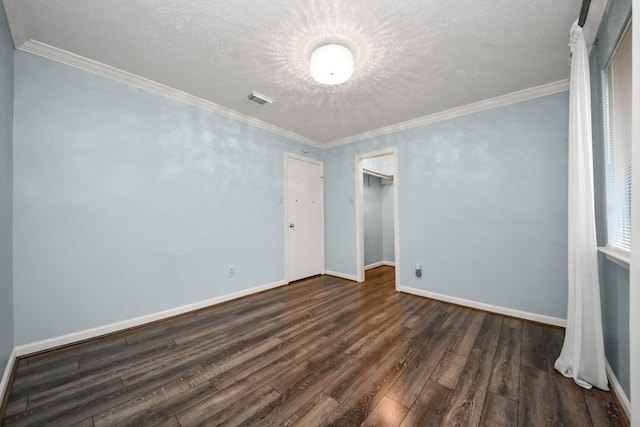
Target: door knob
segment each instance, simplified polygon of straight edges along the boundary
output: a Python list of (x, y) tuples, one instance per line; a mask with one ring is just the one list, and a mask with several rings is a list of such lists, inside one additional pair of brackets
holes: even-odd
[(291, 229), (295, 228), (295, 224), (291, 223), (289, 224), (289, 228), (291, 228)]

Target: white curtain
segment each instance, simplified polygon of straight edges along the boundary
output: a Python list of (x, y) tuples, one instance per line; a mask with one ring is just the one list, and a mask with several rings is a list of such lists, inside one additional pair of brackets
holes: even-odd
[(569, 281), (567, 327), (562, 351), (555, 364), (555, 368), (566, 377), (571, 377), (579, 385), (586, 388), (594, 386), (608, 391), (605, 363), (600, 301), (593, 191), (591, 112), (590, 84), (588, 56), (582, 28), (575, 22), (571, 30), (570, 45), (572, 54), (570, 86), (569, 137), (569, 189), (568, 212), (568, 277)]

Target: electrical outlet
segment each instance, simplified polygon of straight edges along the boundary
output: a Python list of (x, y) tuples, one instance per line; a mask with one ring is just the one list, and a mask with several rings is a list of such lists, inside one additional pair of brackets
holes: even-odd
[(236, 273), (235, 268), (234, 266), (230, 266), (229, 269), (229, 274), (228, 272), (229, 277), (231, 277), (235, 276)]

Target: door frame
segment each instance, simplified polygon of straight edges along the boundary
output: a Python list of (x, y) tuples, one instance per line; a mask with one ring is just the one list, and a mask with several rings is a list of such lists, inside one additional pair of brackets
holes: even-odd
[[(637, 197), (632, 198), (631, 225), (632, 229), (631, 244), (631, 256), (629, 294), (630, 323), (629, 327), (630, 355), (630, 392), (628, 397), (632, 399), (630, 419), (631, 425), (636, 426), (640, 425), (640, 364), (632, 362), (640, 357), (640, 230), (640, 203)], [(634, 28), (632, 38), (632, 117), (640, 112), (640, 29)], [(632, 140), (632, 188), (640, 189), (640, 157), (636, 154), (640, 146), (640, 124), (636, 119), (632, 124), (631, 136)], [(632, 10), (639, 10), (640, 0), (633, 0)]]
[(324, 165), (322, 161), (310, 158), (289, 152), (284, 152), (284, 159), (283, 196), (284, 216), (283, 230), (284, 236), (284, 281), (287, 285), (289, 282), (289, 241), (288, 242), (289, 233), (288, 229), (289, 223), (288, 190), (288, 160), (293, 159), (310, 163), (320, 166), (322, 173), (322, 185), (321, 198), (320, 202), (322, 207), (321, 224), (321, 268), (320, 275), (325, 271), (325, 231), (324, 194)]
[(394, 220), (394, 233), (395, 271), (396, 291), (400, 285), (399, 277), (400, 265), (400, 248), (399, 243), (400, 239), (399, 222), (398, 179), (398, 170), (397, 147), (392, 147), (376, 151), (357, 154), (355, 159), (356, 189), (356, 260), (357, 282), (364, 282), (365, 278), (364, 267), (364, 194), (363, 171), (363, 160), (366, 159), (389, 155), (393, 155), (393, 165), (394, 169), (393, 184), (394, 204), (393, 208)]

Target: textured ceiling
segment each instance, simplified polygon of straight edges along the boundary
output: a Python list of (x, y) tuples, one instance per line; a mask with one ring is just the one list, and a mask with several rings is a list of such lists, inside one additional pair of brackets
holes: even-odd
[[(17, 48), (29, 41), (43, 43), (171, 87), (318, 142), (326, 143), (475, 102), (566, 79), (569, 75), (568, 32), (580, 9), (580, 0), (271, 0), (267, 1), (249, 0), (4, 0)], [(323, 86), (311, 80), (305, 56), (309, 44), (323, 34), (336, 34), (349, 38), (357, 47), (355, 71), (351, 80), (339, 86)], [(276, 100), (274, 105), (264, 108), (245, 99), (252, 90)]]

